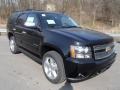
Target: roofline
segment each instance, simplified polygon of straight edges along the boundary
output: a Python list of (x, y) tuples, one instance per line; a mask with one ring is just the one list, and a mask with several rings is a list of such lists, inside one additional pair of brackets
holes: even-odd
[(60, 12), (50, 11), (39, 10), (31, 9), (28, 9), (24, 10), (16, 11), (13, 13), (18, 12), (22, 13), (23, 11), (23, 13), (26, 12), (33, 12), (46, 13), (53, 13), (60, 14), (64, 14), (64, 12)]

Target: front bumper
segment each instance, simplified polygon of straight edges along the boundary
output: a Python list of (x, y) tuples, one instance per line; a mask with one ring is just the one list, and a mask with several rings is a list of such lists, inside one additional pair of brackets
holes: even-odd
[(65, 61), (65, 66), (66, 76), (69, 78), (75, 78), (79, 76), (77, 75), (84, 73), (89, 74), (100, 73), (104, 71), (110, 67), (114, 62), (115, 61), (116, 53), (112, 54), (110, 57), (100, 60), (96, 60), (92, 59), (86, 60), (82, 60), (70, 58), (67, 58)]

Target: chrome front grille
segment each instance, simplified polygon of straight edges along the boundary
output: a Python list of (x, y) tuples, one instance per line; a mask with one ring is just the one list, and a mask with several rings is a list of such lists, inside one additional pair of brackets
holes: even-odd
[(114, 53), (114, 43), (108, 43), (110, 44), (99, 45), (93, 46), (95, 58), (95, 60), (98, 60), (103, 59), (108, 57)]

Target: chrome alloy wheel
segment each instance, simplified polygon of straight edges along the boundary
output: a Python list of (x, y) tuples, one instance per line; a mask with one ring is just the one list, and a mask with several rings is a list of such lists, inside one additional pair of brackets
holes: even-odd
[(14, 51), (15, 49), (15, 42), (12, 38), (10, 41), (10, 47), (11, 51)]
[(53, 58), (51, 57), (46, 57), (45, 60), (44, 65), (44, 69), (45, 73), (48, 78), (53, 80), (57, 78), (58, 74), (58, 68), (57, 64)]

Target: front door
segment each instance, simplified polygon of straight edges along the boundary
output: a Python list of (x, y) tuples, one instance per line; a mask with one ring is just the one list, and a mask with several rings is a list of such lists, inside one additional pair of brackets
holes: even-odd
[(33, 53), (38, 54), (39, 54), (39, 48), (41, 44), (42, 40), (42, 33), (39, 29), (38, 27), (37, 29), (37, 25), (39, 25), (39, 21), (37, 20), (39, 20), (36, 14), (30, 14), (32, 13), (28, 14), (28, 16), (24, 24), (24, 29), (22, 39), (23, 37), (22, 42), (22, 46), (26, 49)]

